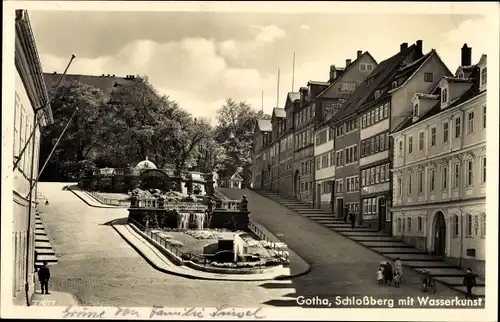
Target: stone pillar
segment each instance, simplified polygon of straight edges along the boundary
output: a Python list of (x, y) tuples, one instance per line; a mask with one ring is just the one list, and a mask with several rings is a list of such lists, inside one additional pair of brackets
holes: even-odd
[(192, 178), (188, 178), (188, 180), (186, 182), (187, 194), (189, 195), (193, 194), (193, 182)]
[(213, 174), (209, 174), (207, 179), (206, 182), (206, 186), (205, 190), (207, 195), (211, 197), (214, 195), (214, 183), (215, 183)]

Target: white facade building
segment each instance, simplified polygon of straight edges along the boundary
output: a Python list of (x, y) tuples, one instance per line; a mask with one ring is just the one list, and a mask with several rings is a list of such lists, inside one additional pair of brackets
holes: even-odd
[(320, 203), (316, 203), (318, 207), (327, 211), (331, 211), (331, 197), (335, 173), (335, 163), (334, 136), (333, 129), (326, 125), (315, 131), (315, 149), (314, 147), (315, 166), (316, 200), (320, 200)]
[[(412, 99), (413, 117), (393, 134), (394, 142), (393, 204), (393, 235), (398, 236), (419, 248), (443, 257), (454, 264), (464, 267), (471, 267), (475, 273), (484, 276), (485, 256), (486, 215), (485, 210), (486, 182), (486, 55), (484, 55), (476, 66), (462, 66), (457, 72), (456, 77), (443, 77), (438, 86), (429, 94), (415, 94)], [(463, 73), (464, 68), (471, 73), (466, 77)]]

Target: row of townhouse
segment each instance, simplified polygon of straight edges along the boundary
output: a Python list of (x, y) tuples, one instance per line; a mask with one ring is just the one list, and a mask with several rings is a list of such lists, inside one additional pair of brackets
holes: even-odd
[[(359, 224), (397, 236), (414, 245), (462, 264), (466, 262), (480, 272), (484, 272), (485, 200), (486, 161), (485, 155), (486, 97), (486, 54), (477, 65), (471, 65), (472, 49), (465, 44), (461, 50), (461, 64), (455, 74), (450, 71), (434, 49), (424, 54), (422, 40), (417, 40), (414, 44), (402, 43), (394, 55), (378, 64), (369, 53), (358, 52), (355, 62), (347, 60), (345, 69), (331, 67), (329, 84), (321, 92), (312, 90), (314, 82), (310, 82), (308, 88), (302, 88), (286, 105), (287, 132), (293, 141), (286, 153), (288, 164), (285, 184), (279, 171), (271, 178), (260, 159), (253, 159), (257, 178), (268, 178), (259, 183), (254, 181), (254, 187), (274, 190), (279, 193), (330, 211), (336, 216), (343, 217), (348, 211), (356, 213)], [(259, 156), (272, 146), (268, 137), (277, 123), (259, 124), (257, 137), (261, 144), (256, 146), (255, 156)]]
[[(334, 177), (333, 155), (333, 135), (328, 123), (330, 117), (340, 111), (343, 103), (373, 70), (377, 64), (375, 60), (369, 53), (358, 50), (356, 60), (347, 59), (345, 68), (339, 68), (334, 65), (330, 66), (329, 82), (309, 81), (306, 87), (301, 87), (298, 92), (291, 92), (287, 94), (284, 109), (274, 107), (271, 120), (258, 120), (255, 129), (255, 135), (252, 159), (253, 163), (252, 180), (253, 187), (275, 191), (286, 197), (292, 197), (303, 202), (330, 209), (330, 201), (331, 188)], [(325, 138), (318, 141), (315, 134), (318, 128), (326, 129)], [(324, 160), (322, 165), (315, 165), (319, 157)]]

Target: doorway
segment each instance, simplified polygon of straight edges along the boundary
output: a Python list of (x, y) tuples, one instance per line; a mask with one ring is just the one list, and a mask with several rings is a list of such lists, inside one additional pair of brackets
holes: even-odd
[(295, 199), (299, 200), (300, 192), (300, 174), (298, 170), (295, 172), (294, 179), (294, 193)]
[(378, 200), (378, 224), (379, 230), (383, 230), (385, 229), (386, 213), (386, 201), (385, 197), (380, 197)]
[(445, 219), (443, 214), (440, 210), (438, 213), (436, 213), (434, 229), (434, 248), (435, 254), (439, 256), (444, 256), (445, 254), (446, 242), (446, 224)]
[(337, 217), (339, 218), (343, 218), (344, 216), (344, 207), (343, 198), (337, 198)]
[(317, 184), (316, 191), (316, 203), (317, 209), (321, 209), (321, 191), (322, 193), (321, 188), (322, 184)]

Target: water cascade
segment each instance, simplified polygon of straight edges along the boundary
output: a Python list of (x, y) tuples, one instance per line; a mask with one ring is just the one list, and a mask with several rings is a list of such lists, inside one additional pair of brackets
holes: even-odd
[(202, 229), (204, 228), (205, 218), (206, 214), (204, 213), (194, 213), (193, 216), (194, 214), (195, 229)]
[(189, 213), (179, 213), (178, 222), (178, 228), (181, 229), (188, 229), (189, 227), (190, 217), (191, 217)]

